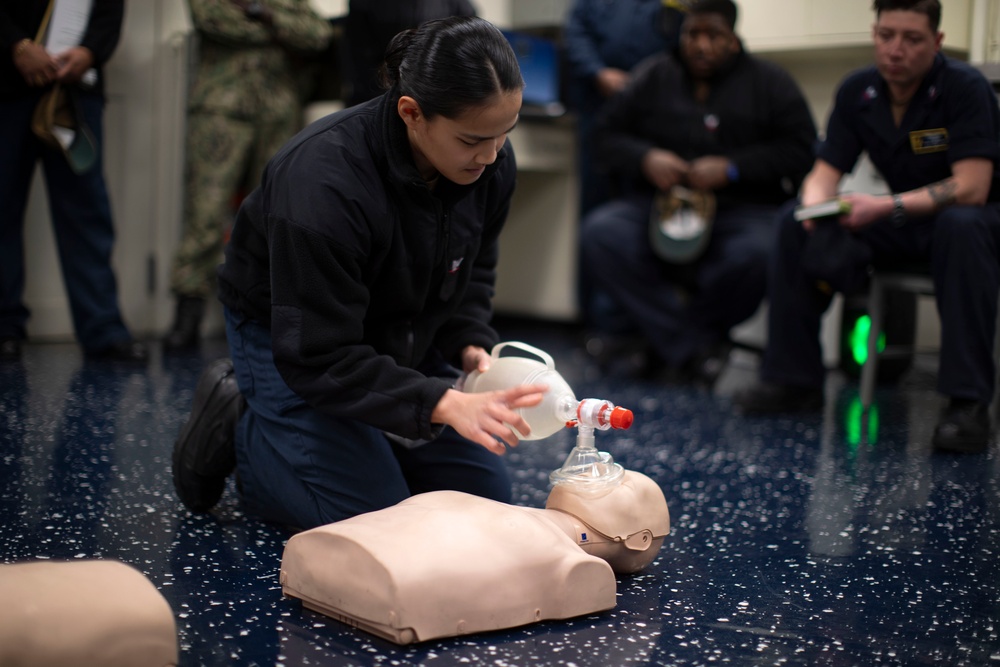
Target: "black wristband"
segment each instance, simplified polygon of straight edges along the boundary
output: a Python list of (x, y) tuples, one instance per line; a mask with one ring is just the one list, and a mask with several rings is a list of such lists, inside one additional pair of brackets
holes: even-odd
[(892, 225), (898, 228), (906, 223), (906, 215), (901, 195), (899, 194), (892, 194), (893, 210), (889, 218)]

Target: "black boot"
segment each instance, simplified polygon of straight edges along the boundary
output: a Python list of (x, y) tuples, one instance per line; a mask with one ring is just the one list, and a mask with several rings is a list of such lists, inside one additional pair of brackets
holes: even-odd
[(205, 300), (200, 297), (182, 296), (178, 298), (174, 323), (171, 331), (164, 340), (164, 350), (178, 350), (191, 349), (197, 347), (200, 334), (200, 329), (205, 307)]
[(236, 467), (235, 438), (236, 425), (245, 408), (245, 400), (238, 388), (231, 360), (225, 357), (216, 361), (203, 371), (195, 390), (192, 412), (175, 442), (172, 457), (174, 486), (180, 500), (191, 512), (207, 512), (218, 502), (224, 491), (227, 477)]
[(733, 404), (744, 414), (768, 415), (773, 414), (816, 412), (822, 409), (824, 402), (823, 389), (818, 387), (804, 387), (771, 383), (758, 380), (756, 383), (733, 394)]
[(933, 435), (932, 443), (935, 450), (942, 452), (966, 454), (984, 453), (989, 445), (991, 430), (988, 404), (952, 398), (936, 428)]

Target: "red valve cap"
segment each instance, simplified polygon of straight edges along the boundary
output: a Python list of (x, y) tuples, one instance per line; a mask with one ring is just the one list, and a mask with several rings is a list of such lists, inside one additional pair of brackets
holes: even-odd
[(633, 424), (633, 415), (632, 411), (621, 407), (615, 407), (612, 411), (610, 418), (610, 424), (613, 429), (627, 429)]

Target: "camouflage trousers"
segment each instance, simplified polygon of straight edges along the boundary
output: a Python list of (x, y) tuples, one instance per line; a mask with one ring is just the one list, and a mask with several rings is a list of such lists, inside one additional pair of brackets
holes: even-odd
[(216, 270), (222, 259), (222, 250), (234, 217), (234, 202), (246, 186), (247, 191), (258, 184), (266, 162), (301, 127), (301, 114), (297, 108), (283, 118), (270, 122), (237, 119), (220, 114), (197, 112), (189, 113), (187, 125), (184, 220), (183, 235), (174, 260), (170, 287), (177, 296), (208, 297), (214, 293)]

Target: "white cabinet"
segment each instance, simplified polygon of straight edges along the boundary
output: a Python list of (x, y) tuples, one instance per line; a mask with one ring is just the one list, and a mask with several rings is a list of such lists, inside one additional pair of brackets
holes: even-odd
[(574, 320), (577, 316), (576, 290), (578, 221), (578, 189), (575, 162), (575, 125), (564, 119), (553, 122), (522, 120), (510, 137), (518, 163), (517, 185), (507, 222), (500, 238), (500, 253), (494, 307), (498, 313), (562, 320)]
[(512, 0), (511, 7), (511, 22), (513, 28), (527, 28), (561, 26), (564, 22), (571, 4), (569, 0)]
[(471, 0), (476, 9), (479, 16), (504, 29), (547, 28), (562, 26), (571, 4), (571, 0)]
[[(798, 50), (807, 51), (835, 48), (869, 46), (875, 17), (870, 0), (742, 0), (739, 5), (740, 15), (737, 28), (750, 51), (759, 52)], [(945, 33), (944, 46), (951, 52), (965, 53), (969, 51), (972, 5), (972, 0), (949, 0), (943, 9), (941, 30)]]
[(477, 11), (477, 15), (493, 23), (500, 28), (510, 28), (511, 24), (511, 8), (509, 0), (470, 0)]

